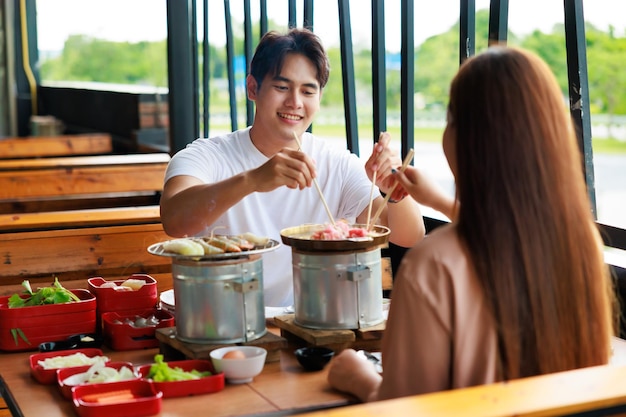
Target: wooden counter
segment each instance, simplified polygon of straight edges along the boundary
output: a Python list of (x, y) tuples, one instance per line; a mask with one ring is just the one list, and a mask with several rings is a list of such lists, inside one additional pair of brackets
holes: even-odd
[[(290, 410), (311, 410), (345, 405), (354, 402), (353, 398), (334, 391), (328, 385), (326, 379), (326, 370), (315, 372), (305, 372), (296, 361), (292, 348), (281, 350), (280, 361), (266, 364), (262, 373), (249, 384), (236, 385), (226, 384), (225, 390), (215, 393), (179, 398), (163, 399), (161, 417), (193, 416), (205, 414), (214, 417), (283, 412)], [(28, 356), (34, 352), (21, 352), (19, 353), (0, 353), (0, 373), (24, 417), (62, 417), (75, 415), (72, 404), (63, 398), (57, 385), (41, 385), (30, 376)], [(103, 349), (112, 360), (130, 361), (135, 365), (151, 363), (158, 349), (153, 349), (115, 352)]]

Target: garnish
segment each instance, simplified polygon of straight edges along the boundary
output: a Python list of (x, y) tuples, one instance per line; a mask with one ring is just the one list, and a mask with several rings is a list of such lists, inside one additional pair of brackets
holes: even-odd
[(24, 298), (19, 294), (14, 294), (9, 298), (8, 303), (9, 308), (14, 308), (52, 304), (57, 304), (75, 301), (80, 301), (80, 298), (73, 293), (62, 286), (59, 282), (56, 276), (53, 286), (40, 288), (34, 293), (28, 280), (23, 280), (22, 285), (25, 289), (26, 298)]
[(164, 360), (164, 356), (161, 354), (155, 354), (155, 362), (151, 367), (147, 377), (157, 382), (161, 382), (178, 381), (198, 379), (203, 377), (212, 375), (210, 371), (202, 372), (195, 370), (187, 372), (178, 367), (170, 367)]

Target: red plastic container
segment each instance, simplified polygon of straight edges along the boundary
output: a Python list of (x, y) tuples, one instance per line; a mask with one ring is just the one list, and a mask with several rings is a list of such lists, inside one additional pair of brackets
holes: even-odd
[(104, 356), (104, 355), (101, 349), (93, 348), (87, 348), (83, 349), (76, 349), (39, 353), (30, 355), (29, 361), (30, 363), (30, 370), (32, 377), (42, 384), (54, 384), (57, 380), (57, 370), (61, 368), (51, 369), (44, 369), (39, 363), (39, 361), (51, 358), (73, 355), (77, 353), (82, 353), (86, 356), (92, 358), (98, 356)]
[[(172, 327), (176, 324), (173, 314), (161, 309), (154, 308), (148, 309), (123, 312), (107, 312), (102, 314), (103, 335), (106, 344), (115, 350), (130, 350), (159, 347), (159, 342), (155, 336), (155, 328)], [(156, 326), (142, 327), (136, 327), (129, 324), (125, 323), (125, 319), (135, 320), (137, 316), (148, 318), (153, 315), (159, 321)]]
[[(106, 280), (101, 277), (93, 277), (88, 279), (88, 289), (95, 295), (97, 302), (96, 312), (97, 318), (97, 328), (101, 329), (101, 317), (103, 313), (110, 312), (124, 312), (142, 309), (149, 309), (157, 307), (158, 297), (157, 281), (149, 275), (145, 274), (133, 274), (126, 279), (114, 280)], [(119, 286), (127, 279), (132, 279), (143, 280), (145, 283), (140, 289), (132, 291), (121, 291), (106, 287), (101, 287), (103, 284), (113, 282)]]
[[(165, 398), (179, 397), (217, 392), (223, 389), (225, 384), (224, 374), (216, 372), (210, 360), (191, 359), (189, 360), (175, 361), (167, 362), (170, 367), (177, 367), (187, 372), (194, 370), (201, 372), (210, 371), (212, 375), (193, 380), (176, 381), (166, 382), (158, 382), (152, 381), (157, 391), (162, 391)], [(148, 378), (150, 370), (151, 364), (138, 367), (138, 373), (141, 378)]]
[[(90, 384), (94, 383), (72, 384), (66, 384), (66, 379), (70, 377), (88, 371), (92, 365), (85, 365), (85, 366), (57, 369), (56, 374), (59, 387), (62, 394), (66, 399), (71, 400), (72, 398), (72, 389), (77, 386)], [(128, 362), (109, 362), (104, 366), (119, 371), (125, 366), (135, 373), (135, 378), (131, 379), (139, 379), (132, 363)], [(99, 383), (105, 383), (104, 381)]]
[[(96, 297), (88, 291), (83, 289), (70, 290), (79, 297), (81, 301), (58, 304), (12, 308), (7, 307), (9, 296), (0, 297), (0, 350), (11, 351), (20, 351), (37, 350), (40, 343), (64, 339), (75, 334), (84, 333), (94, 333), (96, 329)], [(19, 335), (14, 339), (11, 329), (20, 329), (28, 341), (26, 341)]]
[(89, 384), (77, 386), (72, 389), (72, 397), (75, 410), (80, 417), (110, 417), (114, 416), (137, 417), (154, 415), (159, 414), (161, 410), (163, 393), (158, 391), (149, 381), (139, 379), (135, 380), (98, 384)]

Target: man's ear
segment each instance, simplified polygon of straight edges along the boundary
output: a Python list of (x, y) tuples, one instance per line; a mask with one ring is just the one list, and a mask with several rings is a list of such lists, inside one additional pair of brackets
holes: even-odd
[(258, 85), (256, 80), (252, 75), (248, 75), (246, 78), (246, 87), (247, 95), (249, 100), (254, 101), (256, 100), (257, 91), (258, 89)]

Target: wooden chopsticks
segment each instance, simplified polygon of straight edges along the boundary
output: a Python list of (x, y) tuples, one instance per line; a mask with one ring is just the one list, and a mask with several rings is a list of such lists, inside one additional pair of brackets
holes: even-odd
[[(335, 225), (335, 221), (324, 196), (319, 186), (318, 182), (316, 178), (313, 178), (313, 182), (322, 202), (325, 209), (332, 225), (334, 226)], [(300, 150), (303, 151), (300, 140), (298, 136), (294, 130), (293, 135), (297, 143)]]
[[(391, 188), (386, 195), (383, 204), (379, 206), (378, 210), (372, 219), (372, 225), (375, 224), (394, 191), (398, 184), (398, 181), (396, 180)], [(411, 161), (414, 155), (414, 150), (410, 149), (405, 158), (402, 167), (400, 168), (400, 172), (404, 172), (407, 167)], [(368, 231), (370, 227), (370, 225), (368, 222)]]

